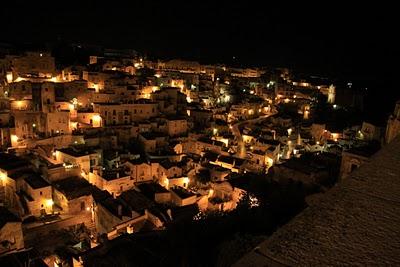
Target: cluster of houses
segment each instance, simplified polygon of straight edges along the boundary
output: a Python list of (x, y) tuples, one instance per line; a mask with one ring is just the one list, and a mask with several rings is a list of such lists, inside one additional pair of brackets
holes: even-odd
[[(56, 68), (55, 59), (49, 52), (34, 52), (6, 56), (0, 59), (0, 127), (2, 151), (0, 155), (0, 254), (26, 251), (24, 237), (30, 218), (45, 218), (53, 214), (64, 220), (73, 218), (76, 224), (85, 223), (97, 241), (119, 239), (121, 235), (163, 229), (175, 221), (184, 218), (193, 218), (200, 212), (234, 210), (245, 191), (232, 178), (245, 173), (271, 174), (279, 181), (296, 180), (306, 184), (328, 185), (338, 175), (343, 178), (362, 164), (378, 149), (384, 135), (384, 129), (367, 122), (352, 128), (341, 129), (332, 124), (312, 120), (315, 90), (327, 96), (327, 103), (335, 110), (335, 87), (331, 85), (314, 85), (300, 81), (293, 81), (286, 68), (272, 73), (259, 69), (242, 69), (203, 65), (196, 62), (178, 60), (152, 62), (129, 52), (109, 51), (101, 56), (91, 56), (87, 65)], [(390, 117), (385, 138), (390, 141), (400, 130), (400, 103), (397, 103), (394, 114)], [(297, 116), (290, 116), (277, 109), (284, 104), (294, 107)], [(77, 257), (74, 264), (82, 264), (82, 257)], [(53, 266), (62, 266), (54, 259)]]

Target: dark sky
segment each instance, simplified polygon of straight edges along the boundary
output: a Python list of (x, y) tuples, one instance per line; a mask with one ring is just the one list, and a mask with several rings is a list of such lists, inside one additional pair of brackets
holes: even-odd
[(319, 73), (346, 79), (360, 80), (388, 87), (393, 86), (396, 68), (392, 68), (397, 61), (399, 25), (397, 7), (375, 1), (371, 5), (365, 1), (351, 5), (334, 1), (322, 1), (312, 4), (295, 4), (287, 2), (278, 5), (270, 3), (279, 1), (153, 1), (149, 0), (133, 1), (31, 1), (16, 0), (8, 1), (0, 10), (1, 33), (0, 40), (21, 42), (52, 41), (61, 38), (69, 41), (84, 42), (112, 47), (131, 48), (157, 56), (194, 59), (203, 62), (219, 62), (230, 63), (235, 55), (236, 62), (252, 65), (276, 65), (293, 67), (312, 73)]

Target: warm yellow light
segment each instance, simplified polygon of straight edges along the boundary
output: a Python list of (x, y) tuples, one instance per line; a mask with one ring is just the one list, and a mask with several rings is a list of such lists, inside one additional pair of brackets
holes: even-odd
[(333, 139), (337, 140), (339, 138), (339, 134), (337, 133), (333, 133), (331, 134)]
[(192, 99), (188, 96), (187, 95), (186, 99), (188, 103), (191, 103), (192, 101)]
[(191, 180), (187, 177), (186, 176), (183, 180), (186, 185), (188, 185), (188, 184), (190, 181)]
[(13, 142), (17, 142), (18, 141), (18, 137), (15, 135), (11, 135), (11, 141)]
[(213, 189), (209, 189), (208, 197), (212, 197), (214, 193), (214, 190)]
[(218, 129), (217, 128), (213, 128), (213, 134), (216, 135), (218, 131)]
[(71, 122), (70, 126), (71, 124), (71, 129), (74, 130), (76, 130), (78, 127), (78, 123), (76, 122)]
[(20, 108), (23, 106), (23, 101), (16, 101), (17, 107)]
[(101, 116), (99, 115), (93, 115), (92, 119), (97, 122), (100, 122), (101, 120)]
[(164, 187), (169, 188), (169, 179), (168, 178), (164, 178), (163, 181)]
[(290, 136), (293, 130), (290, 128), (288, 129), (287, 130), (289, 136)]
[(254, 113), (253, 109), (249, 109), (248, 112), (249, 115), (252, 115)]
[(11, 72), (7, 72), (6, 76), (7, 82), (8, 83), (12, 83), (13, 79), (13, 73)]
[(50, 207), (52, 207), (54, 205), (54, 201), (52, 199), (48, 199), (47, 201), (46, 199), (46, 205)]

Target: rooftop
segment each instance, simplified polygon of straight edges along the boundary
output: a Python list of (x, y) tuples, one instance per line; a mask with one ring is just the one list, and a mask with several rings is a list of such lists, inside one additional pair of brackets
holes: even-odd
[(26, 160), (11, 154), (5, 153), (0, 153), (0, 169), (6, 170), (7, 171), (20, 168), (29, 165), (28, 161), (26, 161)]
[(122, 200), (133, 210), (139, 212), (144, 212), (145, 209), (148, 209), (154, 206), (154, 203), (148, 199), (141, 193), (133, 189), (132, 189), (122, 193), (119, 197)]
[(220, 155), (211, 151), (206, 151), (204, 155), (204, 158), (208, 159), (207, 160), (215, 162), (218, 158), (219, 156)]
[(36, 173), (26, 173), (25, 176), (24, 180), (34, 189), (37, 189), (50, 186), (50, 184), (46, 181), (44, 180), (42, 176)]
[(57, 181), (56, 180), (53, 184), (56, 189), (64, 194), (68, 200), (79, 198), (79, 197), (84, 196), (93, 195), (93, 197), (100, 196), (102, 191), (96, 187), (90, 184), (84, 179), (80, 177), (75, 176), (71, 177), (70, 177)]
[[(117, 198), (117, 199), (110, 197), (101, 201), (100, 204), (105, 208), (111, 213), (115, 216), (120, 218), (123, 216), (131, 216), (132, 214), (130, 210), (124, 204), (124, 203)], [(118, 213), (118, 210), (120, 206), (121, 208), (121, 217)]]
[(129, 174), (126, 174), (124, 169), (115, 169), (111, 170), (103, 170), (102, 173), (101, 177), (106, 180), (109, 181), (117, 179), (124, 177), (129, 176)]
[(173, 167), (177, 167), (177, 164), (172, 162), (169, 160), (165, 160), (161, 162), (160, 161), (160, 165), (167, 170)]
[(78, 149), (73, 147), (69, 147), (67, 148), (58, 149), (58, 151), (59, 151), (66, 154), (70, 155), (74, 157), (80, 157), (95, 153), (96, 152), (88, 149)]
[(145, 133), (141, 133), (139, 134), (147, 140), (153, 140), (157, 138), (164, 137), (166, 137), (166, 135), (162, 133), (152, 132), (143, 132)]
[(197, 139), (199, 140), (197, 141), (213, 145), (222, 147), (222, 146), (226, 145), (223, 142), (215, 140), (210, 139), (210, 138), (205, 137), (201, 137)]
[(142, 183), (137, 185), (142, 194), (151, 199), (154, 199), (155, 194), (160, 193), (169, 193), (169, 191), (165, 188), (159, 184), (154, 182), (150, 182), (152, 183)]
[(131, 159), (127, 161), (134, 165), (139, 165), (145, 163), (147, 164), (148, 163), (147, 160), (146, 160), (142, 157), (138, 157), (140, 158), (132, 159)]
[(370, 157), (376, 153), (380, 148), (380, 144), (378, 143), (372, 142), (368, 144), (358, 147), (354, 147), (344, 152), (354, 154), (361, 156), (369, 158)]
[(195, 196), (195, 194), (189, 191), (184, 188), (176, 186), (177, 187), (173, 187), (169, 189), (181, 198), (181, 199), (185, 199), (190, 197)]

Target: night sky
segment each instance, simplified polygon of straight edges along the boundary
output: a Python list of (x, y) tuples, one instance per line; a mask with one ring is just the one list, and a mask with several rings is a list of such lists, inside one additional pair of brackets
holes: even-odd
[(392, 90), (379, 102), (385, 107), (399, 97), (398, 87), (394, 80), (398, 53), (398, 15), (394, 6), (360, 3), (356, 5), (338, 4), (334, 1), (317, 4), (292, 4), (288, 2), (278, 5), (265, 1), (220, 1), (216, 3), (209, 1), (108, 1), (104, 3), (97, 1), (28, 1), (20, 1), (13, 1), (0, 9), (0, 22), (2, 26), (0, 40), (6, 42), (52, 42), (58, 39), (69, 41), (94, 44), (117, 48), (131, 48), (160, 58), (178, 58), (198, 60), (203, 63), (225, 63), (232, 64), (294, 67), (299, 71), (355, 82), (379, 92)]

